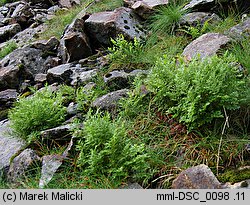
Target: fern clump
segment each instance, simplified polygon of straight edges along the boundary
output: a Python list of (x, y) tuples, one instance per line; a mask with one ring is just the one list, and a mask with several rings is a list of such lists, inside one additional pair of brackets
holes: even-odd
[(84, 174), (87, 176), (99, 177), (103, 175), (114, 180), (122, 180), (128, 177), (135, 179), (142, 179), (147, 176), (148, 165), (147, 160), (148, 157), (144, 150), (145, 149), (144, 144), (134, 144), (127, 136), (124, 124), (119, 121), (112, 122), (109, 114), (105, 113), (102, 117), (99, 111), (95, 114), (88, 112), (86, 121), (84, 123), (84, 128), (76, 130), (75, 134), (78, 139), (77, 149), (80, 153), (77, 161), (79, 166), (84, 169)]
[(240, 106), (246, 99), (247, 84), (239, 70), (232, 62), (236, 61), (234, 57), (226, 53), (223, 57), (213, 56), (202, 61), (195, 59), (188, 63), (180, 60), (178, 63), (173, 59), (169, 59), (165, 57), (157, 61), (156, 65), (152, 70), (148, 77), (147, 82), (149, 88), (155, 95), (155, 102), (159, 107), (161, 109), (170, 113), (188, 126), (189, 130), (195, 129), (217, 118), (223, 117), (223, 110), (224, 108), (229, 110), (238, 109)]
[(132, 66), (136, 66), (136, 64), (138, 64), (142, 63), (141, 56), (142, 56), (144, 51), (142, 42), (135, 38), (134, 39), (133, 41), (127, 41), (124, 37), (124, 36), (120, 34), (116, 39), (111, 39), (111, 42), (113, 46), (108, 48), (110, 54), (108, 55), (108, 59), (111, 63), (111, 67), (115, 68), (118, 67), (121, 69), (121, 67), (124, 68), (129, 68)]
[(41, 91), (37, 91), (33, 96), (25, 98), (21, 98), (16, 102), (14, 107), (9, 112), (9, 117), (13, 131), (18, 136), (28, 141), (34, 136), (33, 134), (37, 132), (57, 126), (64, 121), (66, 114), (66, 108), (62, 104), (63, 99), (60, 93), (55, 94), (48, 88), (46, 88)]

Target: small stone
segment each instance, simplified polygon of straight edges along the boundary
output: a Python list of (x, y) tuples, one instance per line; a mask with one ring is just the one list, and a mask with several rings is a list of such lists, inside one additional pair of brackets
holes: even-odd
[(220, 189), (223, 187), (222, 186), (218, 180), (214, 175), (213, 173), (209, 168), (209, 167), (203, 164), (193, 167), (192, 167), (180, 173), (177, 177), (173, 182), (172, 187), (174, 189)]

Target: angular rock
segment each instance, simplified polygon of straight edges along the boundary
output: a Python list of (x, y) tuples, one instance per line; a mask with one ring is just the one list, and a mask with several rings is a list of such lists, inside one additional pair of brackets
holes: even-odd
[(40, 135), (41, 135), (42, 139), (49, 139), (64, 140), (70, 138), (71, 138), (70, 133), (71, 127), (72, 129), (72, 124), (67, 124), (65, 125), (64, 125), (57, 127), (42, 131)]
[(192, 167), (180, 173), (174, 181), (173, 180), (172, 187), (174, 189), (221, 189), (222, 187), (222, 185), (220, 183), (209, 168), (209, 167), (203, 164), (193, 167)]
[(17, 43), (19, 47), (21, 47), (26, 44), (28, 44), (28, 43), (33, 41), (40, 36), (38, 35), (40, 34), (45, 31), (45, 30), (47, 26), (44, 24), (38, 26), (34, 28), (32, 28), (30, 27), (16, 34), (12, 39)]
[(96, 13), (92, 14), (85, 22), (85, 26), (88, 36), (91, 38), (93, 45), (103, 45), (105, 46), (110, 45), (110, 38), (116, 38), (118, 34), (123, 34), (126, 39), (131, 40), (135, 38), (139, 39), (145, 37), (145, 33), (142, 26), (140, 22), (140, 18), (132, 12), (132, 10), (128, 8), (121, 7), (113, 11), (109, 11)]
[(123, 98), (128, 97), (128, 93), (130, 91), (127, 89), (123, 89), (121, 90), (115, 91), (107, 94), (98, 98), (92, 103), (92, 107), (94, 107), (98, 109), (107, 110), (113, 112), (116, 110), (118, 101)]
[(70, 8), (73, 6), (78, 5), (80, 5), (80, 0), (59, 0), (59, 5), (63, 7)]
[(21, 26), (18, 24), (11, 24), (13, 25), (9, 25), (2, 27), (0, 27), (0, 43), (10, 39), (12, 37), (16, 34), (21, 31)]
[(3, 170), (7, 173), (8, 170), (10, 165), (10, 161), (12, 157), (13, 156), (18, 153), (21, 149), (25, 147), (25, 143), (23, 140), (11, 137), (11, 130), (9, 126), (10, 124), (10, 122), (6, 120), (2, 121), (0, 121), (0, 171)]
[(126, 7), (130, 7), (131, 9), (132, 5), (138, 0), (123, 0), (124, 6)]
[(219, 50), (220, 49), (224, 47), (230, 42), (230, 38), (227, 37), (227, 36), (217, 33), (208, 33), (201, 36), (192, 42), (185, 48), (183, 52), (183, 56), (188, 60), (190, 60), (198, 56), (202, 59), (206, 57), (211, 56), (217, 53)]
[(67, 115), (69, 116), (73, 116), (77, 114), (78, 110), (78, 104), (73, 102), (72, 102), (68, 105), (67, 110)]
[(11, 65), (9, 66), (0, 68), (0, 92), (1, 90), (12, 89), (18, 89), (19, 87), (25, 79), (31, 79), (32, 77), (33, 76), (22, 67), (18, 65)]
[(68, 154), (72, 147), (74, 142), (72, 137), (70, 142), (68, 146), (62, 155), (48, 155), (43, 157), (42, 166), (41, 177), (39, 183), (39, 188), (44, 188), (51, 180), (53, 176), (58, 169), (62, 164), (64, 159), (67, 158)]
[(72, 79), (70, 78), (74, 71), (74, 67), (70, 64), (63, 64), (58, 66), (57, 66), (48, 70), (47, 75), (47, 82), (50, 84), (52, 84), (56, 82), (60, 83), (64, 83), (68, 84), (70, 83)]
[(143, 0), (141, 1), (137, 1), (133, 4), (131, 8), (141, 17), (145, 19), (147, 19), (154, 11), (156, 9), (163, 6), (165, 6), (170, 2), (167, 0)]
[(236, 8), (240, 11), (248, 12), (250, 8), (250, 2), (245, 0), (205, 0), (193, 0), (191, 1), (183, 8), (187, 10), (198, 11), (218, 11), (222, 8), (225, 10), (227, 10), (231, 8)]
[(234, 39), (240, 39), (245, 37), (249, 37), (250, 35), (250, 18), (247, 18), (247, 19), (240, 23), (235, 26), (234, 26), (224, 33)]
[(12, 103), (15, 102), (18, 96), (18, 94), (15, 89), (6, 89), (8, 90), (0, 91), (0, 109), (4, 107), (4, 108), (8, 108), (12, 106), (10, 105), (14, 104)]
[(129, 86), (129, 80), (134, 77), (140, 75), (148, 74), (146, 70), (135, 70), (129, 73), (125, 72), (124, 70), (118, 71), (119, 70), (115, 70), (109, 73), (104, 76), (104, 81), (111, 90), (116, 89), (121, 89), (125, 88)]
[(193, 13), (189, 13), (183, 16), (180, 22), (181, 25), (196, 26), (204, 25), (205, 22), (214, 23), (220, 22), (221, 20), (219, 16), (213, 13), (199, 12), (191, 12)]
[(60, 55), (62, 58), (62, 63), (66, 63), (82, 59), (87, 57), (91, 55), (92, 54), (92, 50), (90, 46), (88, 37), (85, 33), (84, 24), (84, 20), (82, 19), (75, 19), (64, 32), (64, 34), (60, 41)]
[(21, 2), (16, 7), (11, 16), (13, 22), (20, 24), (23, 29), (28, 27), (34, 22), (32, 18), (34, 17), (35, 13), (34, 11), (27, 3)]
[(40, 159), (33, 149), (26, 149), (25, 150), (21, 152), (18, 156), (14, 158), (10, 165), (10, 167), (7, 176), (8, 181), (13, 183), (18, 182), (19, 179), (23, 177), (30, 167), (32, 165), (33, 165), (39, 161)]
[(74, 86), (78, 85), (82, 85), (88, 82), (89, 81), (91, 81), (96, 75), (97, 77), (97, 69), (95, 69), (84, 71), (84, 69), (80, 68), (76, 68), (74, 71), (74, 72), (71, 77), (72, 80), (71, 85)]
[(47, 79), (46, 76), (47, 78), (47, 74), (39, 74), (35, 75), (35, 77), (34, 81), (37, 83), (45, 83)]
[(52, 37), (48, 40), (41, 40), (31, 43), (30, 47), (32, 48), (39, 49), (45, 52), (57, 52), (57, 49), (60, 42), (54, 37)]
[(123, 189), (143, 189), (143, 187), (137, 183), (128, 183), (130, 184), (120, 187)]
[(0, 63), (2, 67), (13, 66), (17, 66), (22, 68), (33, 75), (33, 76), (39, 73), (46, 73), (48, 69), (48, 67), (46, 67), (46, 60), (51, 53), (53, 53), (53, 50), (46, 50), (36, 49), (29, 46), (25, 46), (25, 47), (18, 49), (15, 50), (0, 61)]

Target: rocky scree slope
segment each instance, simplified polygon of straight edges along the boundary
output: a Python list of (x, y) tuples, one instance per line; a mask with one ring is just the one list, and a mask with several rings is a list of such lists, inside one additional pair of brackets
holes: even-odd
[[(106, 57), (108, 47), (112, 46), (111, 41), (121, 35), (128, 41), (136, 39), (146, 40), (150, 34), (149, 30), (145, 25), (158, 8), (167, 7), (171, 4), (169, 0), (145, 0), (141, 1), (131, 0), (123, 0), (123, 7), (95, 13), (88, 13), (87, 8), (96, 6), (100, 1), (90, 2), (65, 29), (60, 39), (53, 36), (46, 40), (37, 40), (40, 34), (46, 31), (46, 22), (54, 17), (58, 11), (80, 6), (81, 2), (77, 0), (72, 1), (66, 0), (51, 1), (28, 0), (7, 3), (0, 7), (0, 49), (5, 49), (12, 41), (17, 45), (17, 49), (0, 59), (0, 169), (6, 177), (8, 182), (15, 184), (21, 179), (30, 168), (32, 164), (38, 164), (41, 168), (41, 175), (38, 187), (45, 187), (53, 177), (55, 173), (69, 156), (76, 143), (71, 131), (74, 126), (73, 119), (79, 117), (78, 105), (74, 101), (66, 103), (67, 111), (66, 119), (58, 126), (41, 131), (38, 135), (44, 140), (55, 140), (63, 144), (65, 148), (62, 153), (58, 154), (41, 155), (36, 146), (28, 144), (22, 139), (14, 138), (10, 127), (7, 112), (20, 97), (31, 93), (30, 87), (43, 90), (45, 85), (56, 92), (62, 84), (69, 86), (74, 90), (84, 86), (88, 91), (98, 86), (95, 81), (100, 75), (105, 86), (109, 87), (111, 92), (97, 98), (90, 106), (94, 109), (106, 110), (116, 117), (118, 107), (117, 104), (120, 99), (128, 97), (131, 79), (139, 75), (147, 75), (149, 71), (145, 70), (131, 69), (127, 70), (123, 68), (109, 71), (103, 75), (103, 70), (108, 64)], [(219, 17), (218, 8), (222, 7), (227, 10), (229, 4), (233, 7), (237, 5), (240, 9), (245, 11), (244, 17), (241, 22), (222, 33), (205, 33), (188, 44), (183, 51), (182, 55), (188, 62), (199, 55), (202, 59), (216, 54), (236, 39), (250, 36), (250, 20), (248, 16), (250, 8), (248, 1), (223, 0), (218, 7), (216, 0), (193, 0), (187, 2), (183, 9), (189, 11), (178, 24), (182, 26), (197, 26), (197, 22), (203, 25), (207, 22), (219, 22), (224, 21)], [(233, 188), (243, 186), (242, 183), (234, 185), (220, 183), (208, 167), (204, 165), (200, 165), (182, 172), (173, 183), (172, 188)]]

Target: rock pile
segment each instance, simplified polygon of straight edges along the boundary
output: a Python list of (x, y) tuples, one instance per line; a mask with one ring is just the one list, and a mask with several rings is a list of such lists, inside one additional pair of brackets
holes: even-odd
[[(104, 55), (95, 51), (100, 48), (110, 46), (110, 38), (116, 38), (120, 33), (128, 40), (146, 38), (147, 32), (144, 23), (159, 7), (168, 6), (169, 0), (124, 0), (124, 7), (118, 8), (113, 11), (107, 11), (90, 14), (84, 12), (75, 19), (65, 29), (60, 39), (53, 37), (48, 40), (36, 40), (37, 36), (46, 29), (46, 21), (52, 18), (56, 11), (63, 8), (68, 8), (80, 4), (80, 0), (26, 0), (6, 4), (0, 8), (0, 48), (4, 47), (6, 43), (12, 41), (17, 43), (18, 48), (0, 60), (0, 121), (0, 167), (0, 171), (4, 170), (8, 177), (9, 181), (14, 182), (34, 163), (40, 163), (42, 167), (42, 177), (40, 181), (40, 187), (44, 187), (52, 177), (67, 155), (73, 144), (73, 140), (69, 132), (71, 124), (66, 124), (49, 130), (45, 130), (40, 134), (44, 138), (51, 137), (55, 139), (62, 138), (68, 140), (68, 146), (63, 155), (51, 155), (40, 157), (31, 149), (26, 147), (24, 142), (11, 137), (11, 133), (8, 124), (6, 112), (16, 100), (30, 85), (40, 88), (47, 84), (65, 84), (73, 86), (89, 84), (98, 74), (102, 66), (99, 59)], [(250, 18), (247, 18), (224, 33), (206, 33), (187, 45), (183, 52), (183, 56), (190, 60), (198, 55), (201, 58), (216, 54), (220, 49), (226, 47), (232, 40), (250, 35)], [(140, 74), (147, 75), (147, 71), (135, 70), (129, 73), (122, 70), (115, 70), (106, 74), (103, 79), (107, 86), (112, 87), (112, 92), (98, 98), (92, 104), (92, 108), (103, 109), (115, 113), (118, 100), (127, 96), (129, 79)], [(225, 188), (205, 165), (200, 165), (181, 172), (171, 187), (178, 189), (189, 188)], [(220, 17), (216, 14), (218, 5), (216, 0), (191, 0), (184, 8), (190, 12), (181, 19), (180, 25), (196, 26), (198, 24), (203, 25), (207, 20), (211, 23), (221, 21)], [(241, 8), (250, 11), (250, 1), (232, 0), (225, 0), (224, 6), (237, 4)], [(71, 117), (77, 114), (74, 103), (68, 109)], [(90, 65), (91, 58), (95, 56), (94, 64)]]

